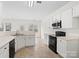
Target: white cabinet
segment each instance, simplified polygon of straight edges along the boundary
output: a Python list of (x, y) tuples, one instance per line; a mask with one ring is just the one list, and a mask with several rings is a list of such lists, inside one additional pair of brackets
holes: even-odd
[(0, 49), (0, 58), (9, 58), (9, 43), (7, 44), (1, 48)]
[(34, 46), (35, 44), (35, 36), (16, 36), (15, 41), (15, 52), (21, 49), (22, 47), (23, 49), (26, 45), (26, 47), (29, 46)]
[(29, 46), (34, 46), (35, 44), (35, 36), (26, 36), (25, 38), (26, 44), (24, 45)]
[(20, 50), (22, 48), (25, 47), (25, 41), (24, 36), (18, 36), (19, 41), (18, 39), (18, 46)]
[(78, 5), (74, 7), (73, 8), (73, 17), (79, 17), (79, 5)]
[(20, 49), (24, 47), (25, 47), (25, 41), (24, 36), (17, 36), (15, 40), (15, 52)]
[(76, 57), (74, 58), (79, 58), (79, 45), (78, 47), (79, 43), (79, 39), (74, 39), (62, 37), (58, 37), (57, 40), (57, 52), (63, 57), (67, 58), (71, 58)]
[(66, 41), (64, 39), (60, 38), (61, 39), (57, 38), (57, 51), (60, 55), (65, 57), (66, 51)]
[[(56, 22), (60, 20), (62, 21), (62, 25), (61, 23), (63, 29), (64, 28), (72, 28), (72, 8), (68, 9), (59, 14), (53, 16), (53, 20), (49, 22), (51, 22), (51, 24), (54, 22)], [(51, 26), (51, 25), (50, 24), (50, 26)]]
[(35, 36), (31, 36), (30, 39), (31, 39), (30, 44), (30, 46), (35, 46)]
[(63, 12), (61, 17), (62, 23), (62, 28), (72, 28), (72, 9), (69, 9)]

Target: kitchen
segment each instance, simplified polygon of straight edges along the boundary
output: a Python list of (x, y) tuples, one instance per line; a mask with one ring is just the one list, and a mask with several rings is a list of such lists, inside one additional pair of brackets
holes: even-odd
[(79, 42), (79, 10), (79, 1), (0, 1), (0, 33), (0, 58), (79, 58), (79, 46), (78, 48)]

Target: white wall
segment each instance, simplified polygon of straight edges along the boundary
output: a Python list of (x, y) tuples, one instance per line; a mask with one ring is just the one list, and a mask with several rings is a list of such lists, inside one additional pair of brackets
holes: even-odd
[(41, 22), (42, 21), (36, 20), (32, 20), (20, 19), (3, 19), (2, 23), (4, 24), (7, 23), (11, 23), (12, 27), (11, 31), (12, 30), (13, 31), (20, 30), (20, 27), (23, 26), (25, 31), (28, 31), (30, 26), (30, 25), (34, 24), (32, 25), (37, 25), (39, 30), (40, 31), (41, 31), (40, 28), (41, 24), (40, 26)]
[[(20, 26), (23, 25), (25, 29), (25, 30), (29, 30), (28, 29), (30, 25), (31, 24), (35, 24), (40, 27), (37, 28), (41, 31), (40, 29), (41, 25), (40, 26), (41, 22), (40, 18), (43, 18), (41, 17), (42, 15), (41, 16), (39, 11), (41, 10), (39, 10), (35, 11), (39, 13), (35, 13), (34, 8), (31, 9), (30, 7), (29, 9), (25, 6), (23, 6), (25, 5), (21, 3), (17, 4), (17, 2), (12, 3), (6, 2), (2, 3), (4, 2), (0, 2), (0, 25), (3, 23), (12, 23), (12, 31), (19, 30), (20, 30)], [(35, 15), (36, 15), (36, 16), (35, 17)]]
[[(53, 29), (51, 28), (49, 28), (51, 24), (49, 24), (53, 21), (53, 17), (57, 15), (61, 15), (64, 11), (69, 9), (77, 5), (79, 5), (79, 2), (75, 1), (74, 1), (72, 2), (71, 2), (65, 5), (59, 9), (58, 9), (54, 12), (53, 12), (49, 15), (47, 15), (49, 16), (45, 18), (43, 22), (42, 20), (42, 24), (46, 24), (41, 27), (43, 28), (42, 32), (43, 30), (42, 35), (42, 39), (44, 39), (44, 33), (46, 32), (50, 32), (51, 34)], [(49, 22), (49, 20), (50, 20), (50, 21)], [(46, 25), (47, 25), (47, 26), (46, 27)]]

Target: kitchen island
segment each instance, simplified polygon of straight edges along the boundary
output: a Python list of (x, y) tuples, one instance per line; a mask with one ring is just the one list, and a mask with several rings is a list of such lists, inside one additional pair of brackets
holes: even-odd
[(36, 46), (35, 45), (35, 33), (33, 32), (20, 32), (17, 34), (12, 36), (16, 36), (15, 41), (15, 52), (19, 51), (21, 48), (30, 47)]
[(10, 48), (9, 50), (10, 46), (9, 48), (10, 44), (9, 44), (14, 38), (15, 40), (15, 53), (22, 48), (27, 47), (31, 47), (35, 46), (35, 33), (33, 32), (18, 32), (20, 33), (12, 32), (0, 32), (0, 58), (9, 58), (9, 54), (10, 50), (9, 52)]
[(16, 36), (0, 36), (0, 58), (9, 58), (9, 45), (10, 47), (9, 42), (11, 41), (16, 38), (14, 37)]

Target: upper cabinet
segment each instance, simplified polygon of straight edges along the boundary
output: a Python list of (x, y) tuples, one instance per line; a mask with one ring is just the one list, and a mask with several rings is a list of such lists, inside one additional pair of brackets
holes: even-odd
[(78, 5), (74, 7), (73, 8), (73, 17), (79, 17), (79, 5)]
[(72, 9), (67, 9), (69, 10), (64, 11), (61, 16), (62, 24), (62, 28), (72, 28)]
[(50, 25), (50, 27), (52, 23), (56, 22), (61, 20), (61, 28), (72, 28), (72, 8), (68, 9), (64, 11), (52, 16), (53, 17), (51, 21)]
[[(78, 25), (79, 21), (78, 22), (79, 18), (79, 5), (76, 6), (71, 8), (71, 7), (68, 9), (61, 11), (60, 11), (57, 13), (53, 14), (52, 18), (50, 22), (50, 25), (52, 28), (51, 24), (57, 21), (61, 20), (62, 24), (61, 23), (63, 29), (64, 28), (78, 28), (79, 24)], [(75, 24), (74, 25), (74, 23), (75, 23)]]

